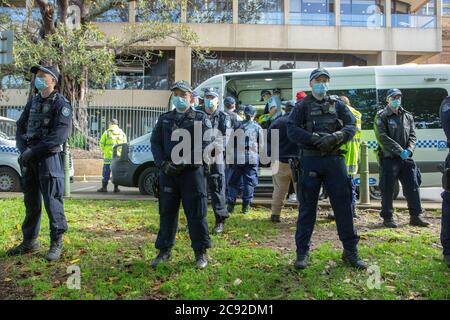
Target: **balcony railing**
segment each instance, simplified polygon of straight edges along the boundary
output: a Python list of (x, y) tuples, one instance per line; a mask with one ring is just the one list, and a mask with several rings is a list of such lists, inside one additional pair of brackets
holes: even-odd
[(270, 24), (275, 25), (284, 24), (284, 13), (282, 12), (265, 12), (260, 12), (253, 13), (245, 12), (239, 12), (239, 18), (238, 23), (243, 24)]
[(403, 28), (422, 28), (420, 29), (436, 28), (436, 16), (428, 15), (422, 15), (400, 14), (392, 14), (392, 27)]
[(314, 13), (298, 13), (290, 12), (290, 24), (295, 25), (321, 26), (335, 26), (335, 13), (326, 13), (320, 14)]
[(341, 18), (340, 22), (341, 26), (361, 27), (374, 28), (385, 27), (385, 16), (382, 14), (341, 14)]

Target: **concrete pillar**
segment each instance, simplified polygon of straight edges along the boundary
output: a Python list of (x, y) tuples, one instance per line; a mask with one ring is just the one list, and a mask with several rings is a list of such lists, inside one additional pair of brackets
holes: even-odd
[(288, 24), (290, 23), (289, 19), (290, 13), (289, 15), (290, 11), (290, 0), (284, 0), (284, 24)]
[(176, 46), (175, 51), (175, 81), (185, 80), (186, 81), (191, 82), (191, 61), (192, 49), (189, 47)]
[(392, 11), (391, 9), (392, 5), (392, 1), (390, 0), (385, 0), (385, 22), (386, 28), (391, 28), (392, 26)]
[(442, 28), (442, 0), (434, 0), (435, 2), (435, 6), (436, 10), (435, 15), (436, 13), (436, 27), (438, 28)]
[(334, 0), (334, 4), (335, 18), (335, 24), (336, 26), (340, 26), (341, 24), (341, 12), (340, 14), (341, 1), (339, 0)]
[(133, 1), (129, 3), (129, 22), (132, 23), (136, 22), (136, 1)]
[(233, 0), (232, 4), (233, 16), (233, 24), (238, 24), (238, 0)]
[(396, 65), (397, 63), (397, 52), (395, 51), (381, 51), (378, 56), (378, 65)]
[(187, 1), (183, 1), (181, 7), (181, 18), (180, 16), (181, 21), (179, 22), (183, 23), (187, 23)]

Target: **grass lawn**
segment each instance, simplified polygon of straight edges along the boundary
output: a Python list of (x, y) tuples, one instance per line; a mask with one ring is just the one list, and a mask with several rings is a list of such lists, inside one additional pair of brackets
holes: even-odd
[[(24, 207), (21, 198), (0, 201), (0, 298), (5, 299), (450, 299), (450, 269), (443, 263), (439, 237), (440, 212), (428, 212), (427, 217), (433, 224), (432, 228), (421, 229), (407, 226), (407, 212), (397, 212), (401, 227), (395, 230), (387, 230), (380, 227), (377, 211), (361, 211), (356, 221), (361, 236), (360, 254), (371, 266), (373, 273), (352, 270), (341, 261), (341, 246), (336, 233), (335, 223), (325, 219), (325, 211), (320, 212), (314, 236), (310, 267), (299, 273), (291, 267), (296, 255), (294, 239), (296, 211), (290, 208), (283, 211), (282, 223), (275, 226), (268, 220), (270, 209), (255, 208), (250, 215), (234, 214), (229, 220), (224, 235), (212, 235), (213, 247), (209, 252), (209, 265), (206, 270), (198, 271), (195, 266), (184, 215), (180, 215), (180, 227), (172, 260), (154, 271), (148, 266), (157, 253), (154, 244), (159, 222), (157, 203), (146, 201), (91, 201), (69, 200), (65, 203), (70, 230), (65, 237), (65, 250), (62, 262), (48, 263), (44, 258), (49, 242), (48, 220), (44, 211), (40, 236), (41, 250), (38, 254), (6, 258), (5, 250), (21, 240), (20, 224), (23, 218)], [(67, 268), (73, 265), (79, 266), (81, 273), (81, 290), (67, 289)], [(208, 220), (211, 228), (213, 224), (213, 214), (209, 211)], [(376, 278), (380, 279), (379, 286), (374, 286)]]

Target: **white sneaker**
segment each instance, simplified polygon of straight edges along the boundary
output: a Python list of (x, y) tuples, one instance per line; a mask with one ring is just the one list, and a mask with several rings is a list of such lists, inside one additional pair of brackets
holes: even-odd
[(297, 197), (295, 193), (291, 194), (290, 194), (287, 201), (291, 203), (297, 203)]

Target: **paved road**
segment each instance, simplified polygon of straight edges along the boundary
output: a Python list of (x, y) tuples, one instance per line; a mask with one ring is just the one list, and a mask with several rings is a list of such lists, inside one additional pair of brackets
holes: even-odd
[[(106, 193), (98, 193), (97, 190), (101, 185), (101, 181), (92, 181), (86, 182), (76, 181), (71, 184), (71, 197), (77, 199), (108, 200), (156, 200), (155, 198), (140, 194), (137, 188), (120, 187), (121, 192), (116, 194), (112, 192), (113, 187), (110, 183), (109, 188), (110, 192)], [(421, 188), (421, 194), (423, 201), (423, 205), (425, 209), (440, 209), (441, 205), (441, 188)], [(266, 206), (270, 206), (271, 202), (271, 197), (260, 197), (256, 196), (254, 203), (256, 204)], [(400, 193), (399, 199), (395, 201), (394, 207), (399, 208), (407, 208), (407, 205), (401, 192)], [(22, 196), (22, 193), (0, 193), (0, 198), (6, 198)], [(365, 208), (373, 208), (377, 209), (381, 207), (380, 202), (378, 201), (371, 201), (370, 205), (359, 206)], [(328, 201), (321, 201), (320, 206), (329, 206)], [(286, 204), (291, 206), (296, 204)]]

